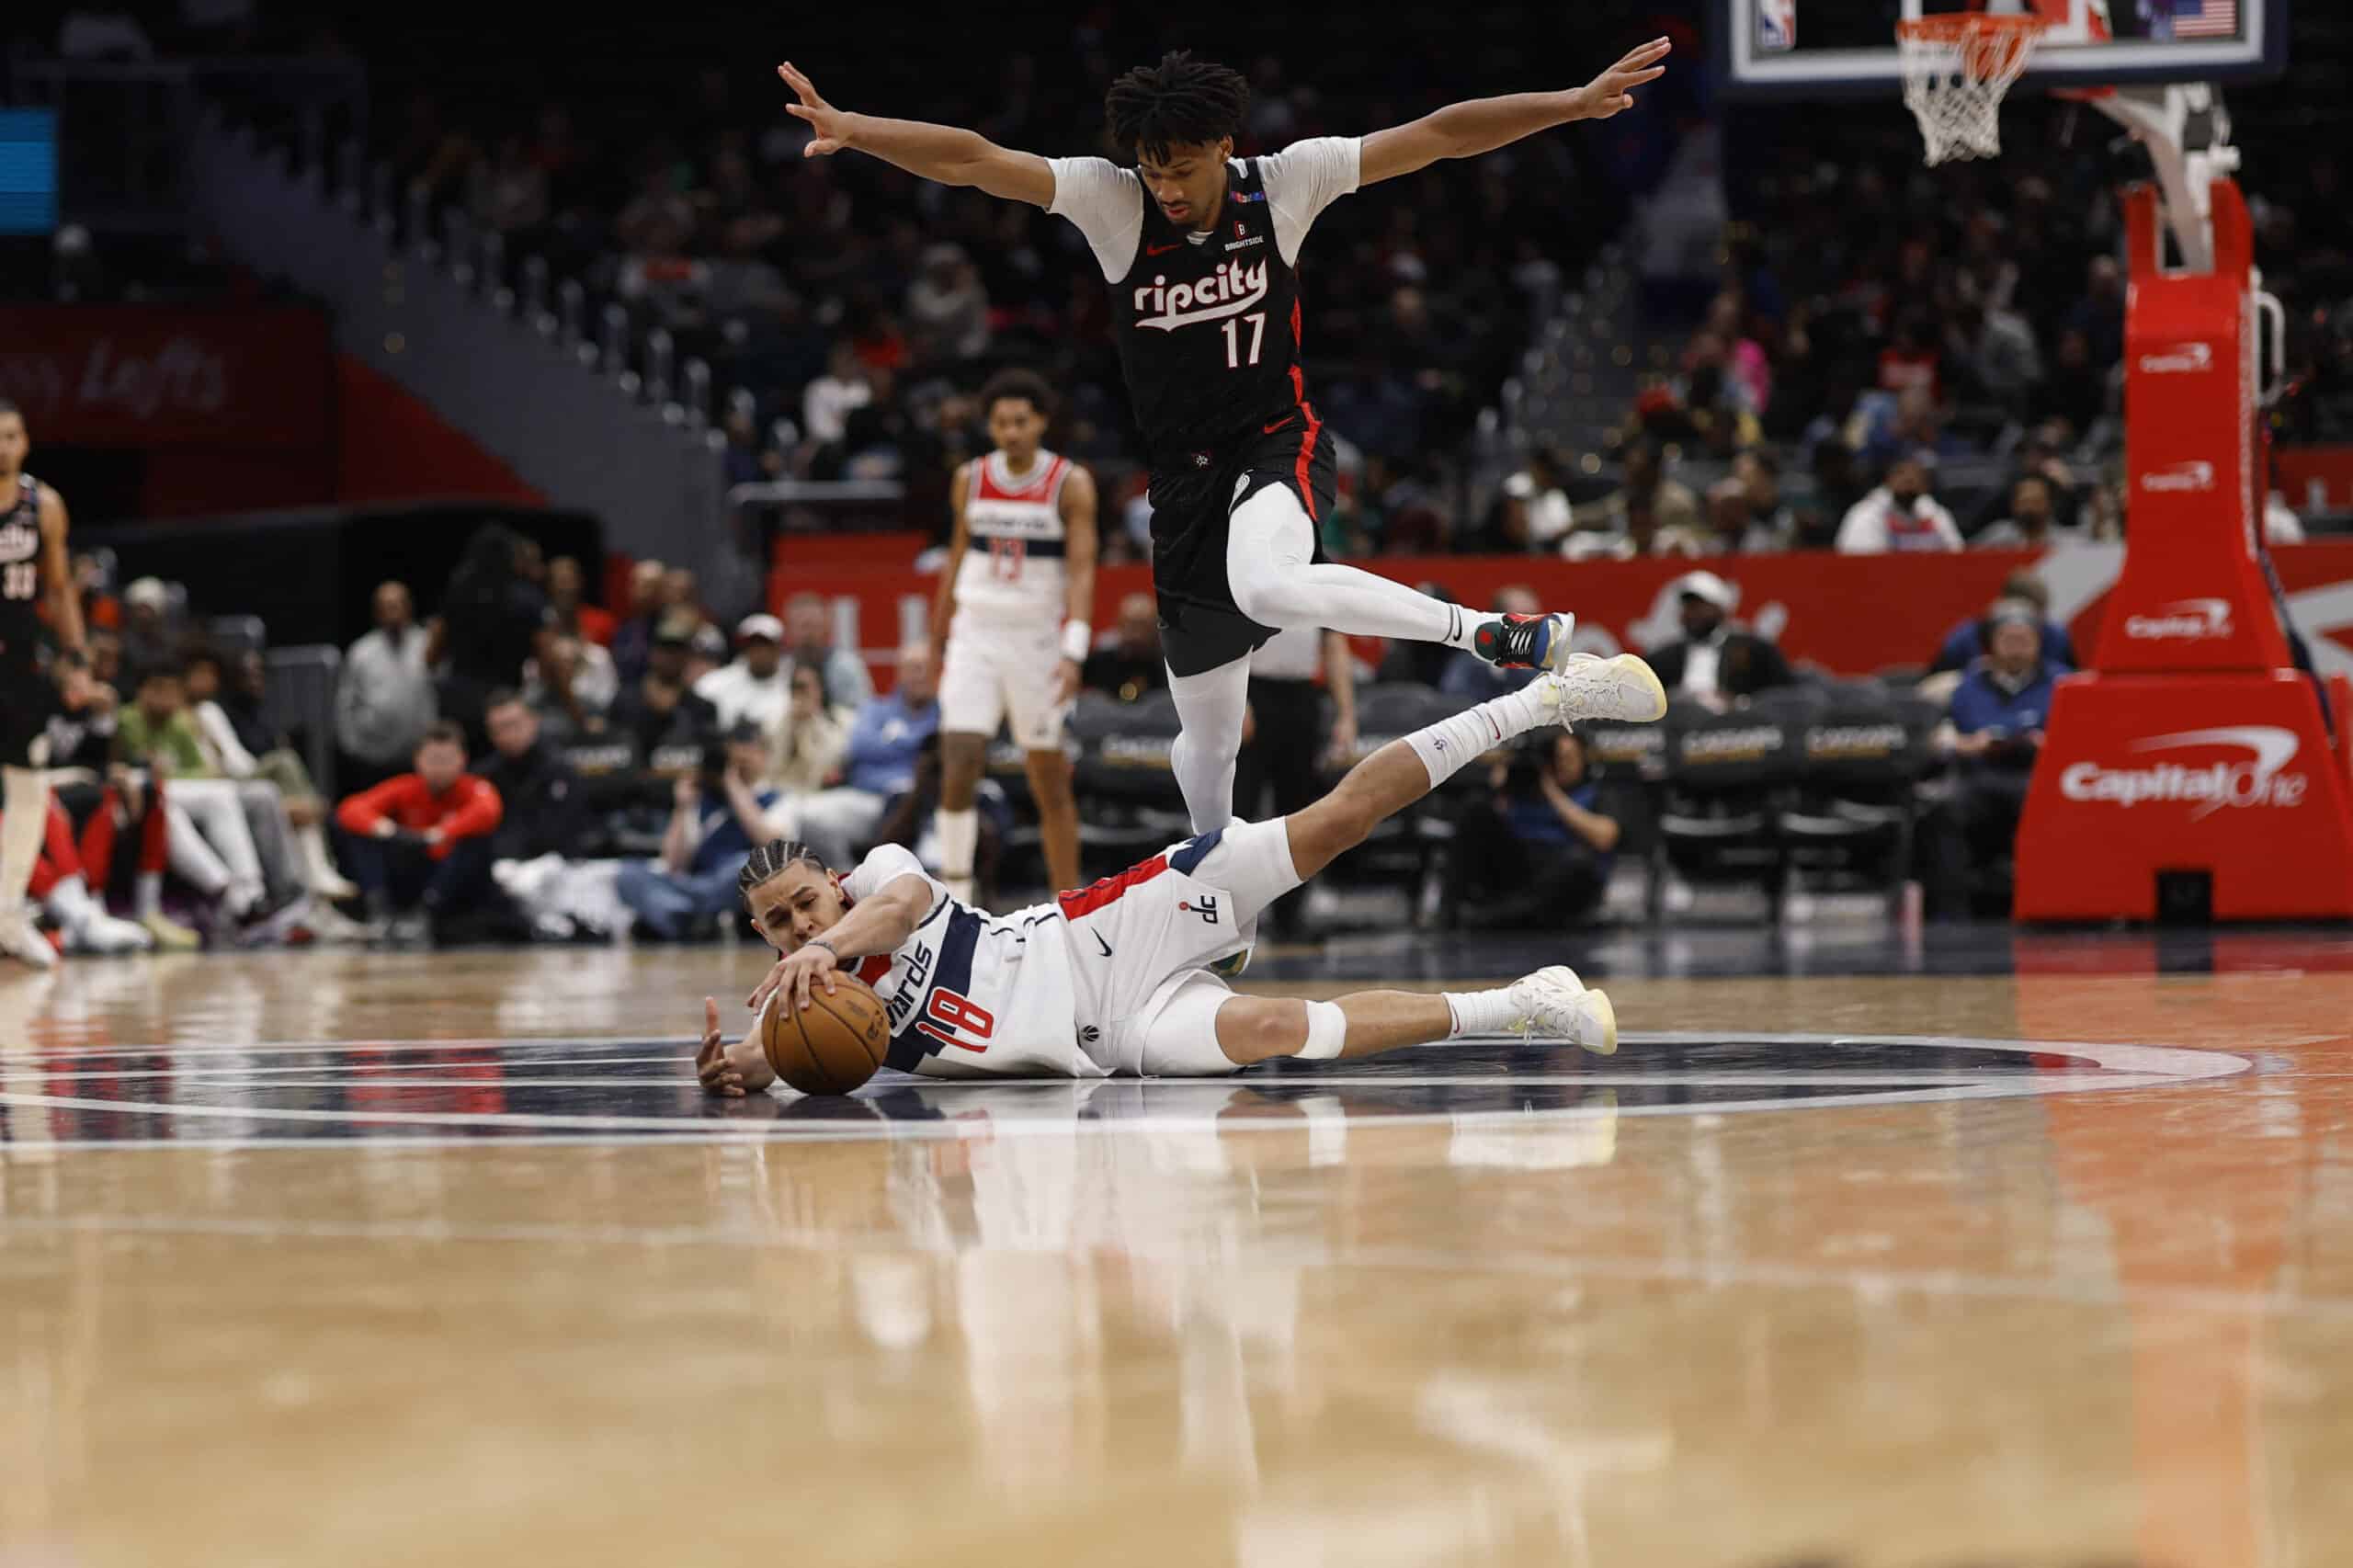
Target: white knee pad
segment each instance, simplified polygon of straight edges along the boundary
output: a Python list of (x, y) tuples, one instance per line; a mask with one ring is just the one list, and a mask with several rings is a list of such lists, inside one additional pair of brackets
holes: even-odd
[(1345, 1012), (1336, 1002), (1310, 1001), (1305, 1004), (1307, 1011), (1306, 1040), (1301, 1049), (1292, 1054), (1296, 1060), (1331, 1060), (1340, 1057), (1346, 1044), (1347, 1022)]

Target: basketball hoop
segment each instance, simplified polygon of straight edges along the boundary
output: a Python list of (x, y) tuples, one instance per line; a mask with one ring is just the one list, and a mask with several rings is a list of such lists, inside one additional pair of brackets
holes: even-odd
[(2000, 150), (1998, 108), (2008, 89), (2018, 78), (2049, 23), (2038, 16), (1967, 12), (1901, 19), (1896, 26), (1905, 104), (1914, 111), (1926, 142), (1926, 161), (1930, 166), (1952, 158), (1994, 157)]

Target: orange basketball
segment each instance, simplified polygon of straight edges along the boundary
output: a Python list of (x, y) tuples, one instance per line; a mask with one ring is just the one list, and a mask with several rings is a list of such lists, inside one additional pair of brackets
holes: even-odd
[(847, 973), (835, 973), (835, 993), (827, 994), (822, 979), (813, 984), (809, 1007), (794, 1008), (780, 990), (761, 1015), (760, 1029), (764, 1052), (771, 1067), (789, 1086), (809, 1095), (847, 1095), (867, 1082), (883, 1063), (890, 1046), (887, 1009), (870, 988)]

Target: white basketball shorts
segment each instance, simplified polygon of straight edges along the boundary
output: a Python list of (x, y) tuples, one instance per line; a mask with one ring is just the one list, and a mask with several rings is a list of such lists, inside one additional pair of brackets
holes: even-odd
[(960, 611), (951, 622), (939, 684), (940, 730), (949, 733), (978, 733), (994, 738), (1001, 722), (1009, 717), (1012, 739), (1025, 751), (1059, 750), (1068, 707), (1052, 700), (1061, 663), (1059, 611), (1042, 613), (1034, 624), (976, 619)]
[(1213, 1020), (1230, 991), (1207, 967), (1253, 942), (1256, 916), (1270, 902), (1300, 885), (1283, 820), (1251, 824), (1237, 819), (1224, 828), (1178, 843), (1119, 875), (1062, 896), (1084, 1050), (1112, 1074), (1176, 1076), (1218, 1075), (1239, 1070), (1217, 1045)]

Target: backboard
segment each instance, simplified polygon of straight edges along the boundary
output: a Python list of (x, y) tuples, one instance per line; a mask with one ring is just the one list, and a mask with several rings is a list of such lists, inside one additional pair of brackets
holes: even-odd
[(1761, 97), (1893, 96), (1902, 89), (1894, 25), (1899, 18), (1970, 9), (2038, 12), (2051, 23), (2025, 72), (2024, 83), (2047, 87), (2193, 81), (2226, 83), (2276, 75), (2286, 63), (2290, 0), (1984, 0), (1974, 6), (1967, 0), (1722, 0), (1711, 9), (1711, 44), (1719, 80), (1728, 95)]

